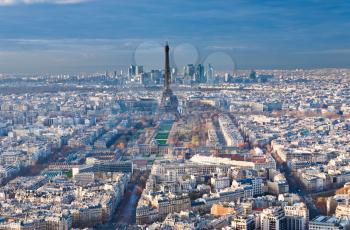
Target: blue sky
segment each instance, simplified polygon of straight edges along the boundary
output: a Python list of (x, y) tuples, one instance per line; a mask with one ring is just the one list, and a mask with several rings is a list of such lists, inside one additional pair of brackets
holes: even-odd
[[(0, 0), (0, 72), (17, 73), (67, 73), (100, 71), (118, 69), (131, 63), (142, 64), (143, 60), (149, 68), (161, 66), (159, 55), (163, 55), (161, 46), (166, 39), (177, 52), (176, 57), (184, 57), (193, 62), (214, 62), (219, 69), (231, 70), (235, 66), (240, 69), (283, 68), (350, 67), (350, 1), (346, 0), (286, 0), (282, 1), (212, 0), (191, 1), (187, 0), (152, 0), (148, 1), (132, 0), (128, 1), (112, 0)], [(180, 65), (181, 60), (177, 60), (174, 64)]]

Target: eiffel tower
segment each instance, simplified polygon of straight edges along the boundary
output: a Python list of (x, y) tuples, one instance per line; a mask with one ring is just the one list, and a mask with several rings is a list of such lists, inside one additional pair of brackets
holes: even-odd
[(165, 48), (165, 67), (164, 82), (164, 86), (163, 90), (162, 95), (159, 112), (159, 119), (162, 120), (178, 120), (180, 117), (177, 107), (178, 107), (178, 101), (177, 97), (173, 93), (170, 87), (171, 77), (170, 71), (169, 56), (169, 48), (170, 50), (168, 43), (166, 43)]

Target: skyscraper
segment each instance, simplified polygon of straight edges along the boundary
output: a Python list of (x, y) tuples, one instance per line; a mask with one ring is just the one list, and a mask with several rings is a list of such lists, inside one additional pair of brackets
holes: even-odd
[(130, 65), (128, 69), (128, 78), (130, 79), (134, 77), (136, 73), (136, 66), (134, 65)]
[(195, 79), (194, 79), (196, 83), (205, 83), (206, 81), (204, 74), (204, 66), (202, 64), (198, 64), (196, 67), (195, 75)]
[(151, 74), (150, 72), (151, 76), (150, 77), (153, 84), (160, 84), (162, 76), (162, 74), (160, 70), (151, 70)]
[(190, 81), (191, 81), (195, 73), (195, 66), (192, 64), (188, 64), (188, 65), (184, 67), (184, 75), (185, 79), (189, 80)]
[(143, 66), (139, 65), (137, 65), (136, 68), (136, 75), (141, 75), (143, 72)]
[(207, 82), (211, 84), (214, 83), (214, 69), (212, 65), (210, 64), (208, 64), (208, 68), (206, 76), (207, 78)]

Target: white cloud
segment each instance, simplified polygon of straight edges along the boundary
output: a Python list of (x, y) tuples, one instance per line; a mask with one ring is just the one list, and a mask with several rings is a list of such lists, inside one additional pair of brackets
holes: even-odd
[(20, 4), (28, 4), (26, 5), (33, 4), (43, 3), (50, 4), (76, 4), (86, 2), (90, 0), (0, 0), (0, 6), (10, 6)]
[(350, 54), (350, 48), (344, 48), (342, 49), (323, 49), (307, 51), (299, 51), (293, 53), (300, 54)]

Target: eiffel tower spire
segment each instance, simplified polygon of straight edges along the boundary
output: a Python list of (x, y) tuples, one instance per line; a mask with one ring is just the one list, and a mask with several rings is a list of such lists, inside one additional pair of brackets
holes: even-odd
[(171, 77), (170, 72), (169, 55), (169, 47), (168, 42), (166, 42), (165, 49), (165, 70), (164, 87), (165, 89), (169, 89), (170, 87), (170, 81)]

